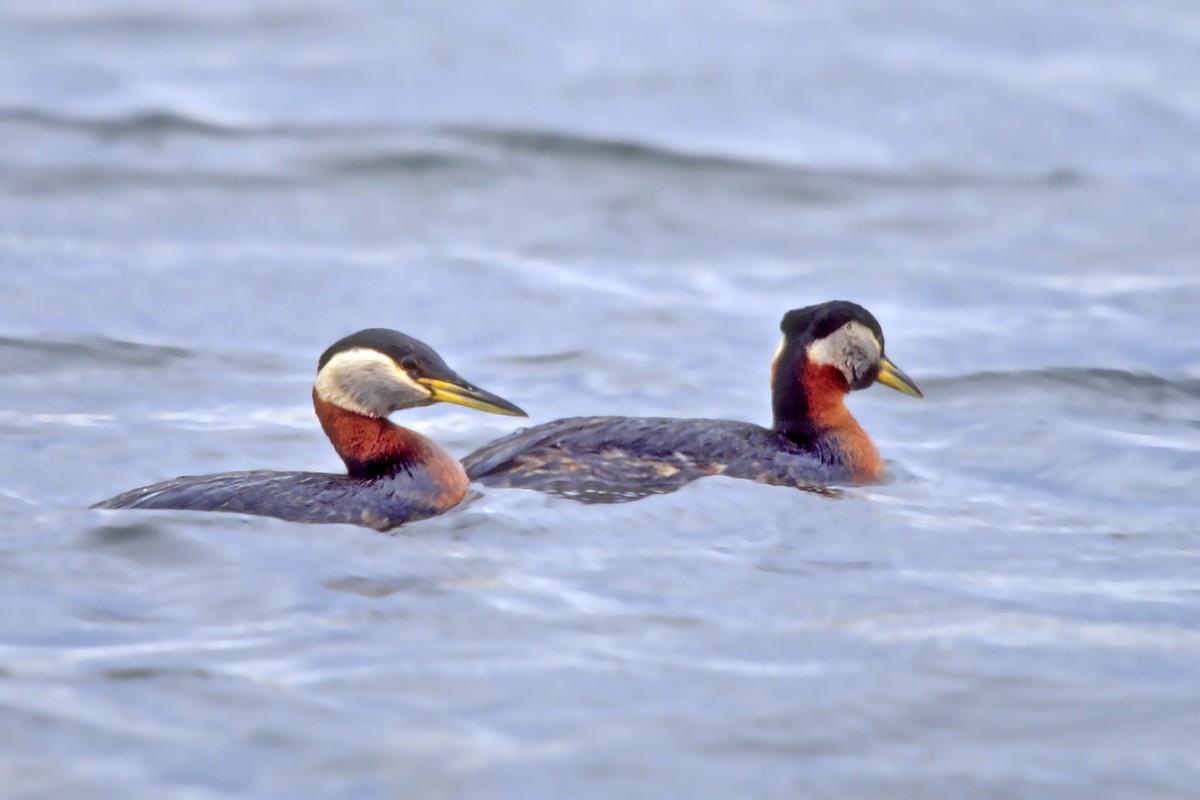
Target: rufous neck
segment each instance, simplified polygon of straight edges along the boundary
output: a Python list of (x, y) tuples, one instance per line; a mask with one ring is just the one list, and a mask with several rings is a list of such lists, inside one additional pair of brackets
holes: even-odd
[(313, 396), (314, 408), (320, 424), (336, 451), (345, 463), (349, 476), (371, 478), (394, 475), (417, 464), (424, 463), (437, 453), (437, 447), (423, 436), (380, 417), (373, 417), (353, 412), (325, 400), (314, 389)]
[[(873, 442), (845, 405), (845, 398), (850, 388), (845, 376), (837, 367), (806, 362), (785, 372), (778, 364), (773, 371), (773, 398), (775, 410), (774, 430), (803, 445), (820, 444), (819, 451), (832, 451), (836, 459), (849, 469), (855, 481), (868, 482), (877, 479), (882, 472), (882, 461)], [(789, 382), (785, 374), (793, 376)]]
[(771, 365), (771, 382), (774, 430), (798, 442), (820, 435), (821, 426), (813, 414), (814, 405), (818, 411), (826, 410), (830, 403), (840, 402), (840, 398), (845, 394), (844, 377), (840, 386), (837, 382), (837, 377), (840, 373), (823, 376), (820, 382), (813, 382), (815, 374), (810, 372), (811, 365), (806, 362), (803, 350), (783, 350)]

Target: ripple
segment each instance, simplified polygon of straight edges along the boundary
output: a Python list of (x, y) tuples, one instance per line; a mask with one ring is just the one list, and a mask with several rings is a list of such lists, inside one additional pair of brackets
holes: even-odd
[(985, 371), (949, 377), (927, 379), (925, 383), (942, 391), (969, 390), (984, 388), (991, 390), (1001, 386), (1007, 391), (1017, 388), (1075, 388), (1107, 396), (1128, 399), (1142, 399), (1148, 396), (1161, 397), (1164, 392), (1176, 393), (1189, 398), (1200, 399), (1200, 379), (1182, 376), (1166, 377), (1147, 372), (1102, 368), (1059, 367), (1046, 369), (1003, 371)]
[(441, 129), (449, 135), (515, 153), (527, 153), (566, 159), (579, 159), (613, 161), (689, 169), (705, 168), (742, 170), (767, 167), (768, 163), (745, 160), (722, 155), (684, 152), (648, 143), (532, 129), (500, 128), (477, 126), (447, 126)]
[(107, 116), (80, 116), (26, 108), (0, 109), (0, 124), (17, 124), (51, 130), (75, 132), (106, 139), (147, 138), (160, 138), (168, 136), (182, 136), (233, 139), (270, 137), (275, 138), (297, 137), (306, 138), (375, 133), (374, 129), (345, 126), (312, 126), (239, 124), (208, 119), (196, 113), (186, 113), (163, 109), (146, 110)]
[(325, 163), (325, 168), (331, 175), (381, 177), (398, 174), (407, 175), (416, 175), (469, 168), (476, 169), (486, 166), (486, 162), (468, 155), (428, 150), (415, 150), (406, 151), (382, 149), (378, 151), (341, 158), (328, 159)]
[(1003, 647), (1050, 647), (1058, 649), (1089, 648), (1122, 649), (1200, 654), (1200, 634), (1175, 627), (1148, 628), (1144, 626), (1120, 623), (1071, 621), (1042, 615), (1009, 613), (982, 619), (955, 621), (929, 621), (911, 625), (882, 627), (870, 624), (857, 625), (856, 634), (877, 641), (928, 641), (975, 640)]
[(442, 594), (444, 589), (440, 580), (416, 575), (367, 577), (358, 575), (351, 575), (346, 577), (325, 581), (324, 586), (329, 589), (369, 598), (381, 598), (400, 593), (410, 593), (428, 595)]
[(56, 371), (67, 365), (87, 365), (101, 367), (112, 365), (148, 367), (157, 367), (176, 362), (195, 358), (197, 354), (191, 350), (177, 346), (149, 344), (101, 337), (83, 337), (77, 340), (55, 341), (34, 338), (0, 337), (0, 370), (16, 372), (43, 372)]
[(215, 671), (196, 667), (131, 667), (101, 670), (100, 674), (104, 679), (117, 682), (140, 682), (164, 679), (182, 678), (209, 679), (223, 675)]
[[(876, 170), (823, 167), (772, 158), (752, 158), (740, 153), (683, 149), (660, 142), (600, 136), (583, 132), (457, 124), (420, 127), (391, 124), (299, 124), (283, 122), (232, 122), (172, 109), (147, 109), (102, 116), (82, 116), (29, 108), (0, 109), (0, 123), (78, 134), (109, 141), (184, 138), (233, 141), (263, 139), (324, 143), (346, 140), (354, 142), (343, 156), (316, 160), (327, 174), (351, 176), (405, 174), (489, 166), (500, 156), (517, 156), (560, 162), (595, 162), (637, 170), (656, 169), (699, 174), (755, 176), (767, 180), (771, 191), (793, 194), (801, 190), (825, 199), (837, 198), (839, 190), (862, 188), (939, 191), (975, 187), (1042, 190), (1077, 187), (1090, 182), (1087, 176), (1075, 170), (1057, 169), (1031, 173), (988, 173), (930, 164), (903, 170)], [(57, 174), (60, 181), (95, 182), (117, 178), (147, 182), (173, 177), (222, 183), (285, 181), (281, 176), (233, 173), (161, 172), (126, 170), (79, 170)], [(419, 145), (397, 150), (395, 139), (420, 139)]]
[(727, 172), (758, 173), (775, 177), (784, 176), (844, 185), (851, 184), (914, 189), (943, 189), (994, 184), (1043, 189), (1076, 186), (1086, 182), (1085, 176), (1075, 171), (1061, 169), (1029, 175), (990, 175), (938, 167), (925, 167), (907, 171), (885, 171), (815, 168), (807, 164), (713, 152), (683, 150), (659, 143), (546, 130), (459, 125), (440, 128), (446, 134), (513, 153), (526, 154), (562, 160), (595, 161), (696, 172)]
[(217, 560), (216, 554), (207, 547), (176, 534), (167, 528), (153, 523), (134, 523), (118, 524), (114, 523), (97, 526), (80, 534), (79, 545), (84, 549), (122, 557), (131, 561), (158, 566), (177, 565), (190, 567), (208, 560)]

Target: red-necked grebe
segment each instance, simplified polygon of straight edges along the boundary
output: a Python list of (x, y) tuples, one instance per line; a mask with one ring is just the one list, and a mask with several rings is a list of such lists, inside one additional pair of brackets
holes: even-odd
[(440, 514), (458, 504), (468, 492), (469, 480), (458, 461), (428, 438), (387, 420), (392, 412), (442, 401), (503, 415), (527, 416), (520, 408), (463, 380), (426, 344), (393, 330), (376, 328), (359, 331), (334, 343), (320, 357), (312, 393), (317, 419), (347, 468), (347, 474), (255, 471), (184, 477), (129, 491), (92, 507), (104, 509), (175, 509), (245, 513), (313, 523), (350, 523), (385, 530), (406, 522)]
[(916, 384), (884, 355), (884, 335), (875, 317), (861, 306), (842, 300), (791, 310), (782, 319), (783, 340), (770, 369), (774, 422), (770, 429), (748, 423), (722, 420), (620, 417), (585, 417), (564, 419), (518, 431), (483, 447), (462, 460), (470, 478), (487, 486), (529, 488), (584, 499), (591, 497), (616, 500), (669, 491), (703, 476), (720, 475), (779, 485), (806, 487), (874, 483), (882, 477), (884, 467), (877, 448), (843, 403), (846, 394), (878, 382), (914, 397), (923, 397)]

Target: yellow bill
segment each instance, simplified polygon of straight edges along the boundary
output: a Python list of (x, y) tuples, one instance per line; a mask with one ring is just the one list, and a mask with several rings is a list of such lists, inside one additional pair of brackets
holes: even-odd
[(522, 409), (498, 396), (464, 382), (460, 384), (431, 378), (420, 378), (416, 380), (431, 391), (431, 402), (447, 402), (461, 405), (494, 414), (524, 417), (529, 416)]
[(880, 372), (877, 378), (877, 382), (910, 396), (918, 398), (923, 398), (922, 392), (911, 379), (885, 356), (880, 359)]

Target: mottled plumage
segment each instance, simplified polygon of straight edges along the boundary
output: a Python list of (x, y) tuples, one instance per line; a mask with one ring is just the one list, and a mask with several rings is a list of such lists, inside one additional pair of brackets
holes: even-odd
[(709, 419), (582, 417), (564, 419), (522, 430), (484, 446), (462, 460), (469, 477), (488, 486), (526, 488), (569, 494), (612, 494), (615, 498), (671, 491), (700, 477), (722, 475), (776, 485), (812, 487), (851, 482), (851, 473), (827, 441), (820, 440), (807, 447), (769, 429), (746, 422)]
[(470, 478), (487, 486), (528, 488), (586, 499), (620, 500), (673, 490), (703, 476), (718, 475), (801, 488), (879, 481), (883, 468), (877, 449), (843, 404), (845, 394), (878, 381), (919, 398), (915, 385), (883, 355), (883, 334), (875, 318), (860, 306), (842, 300), (789, 311), (780, 324), (785, 338), (770, 369), (774, 420), (771, 428), (736, 421), (650, 417), (588, 417), (563, 419), (517, 432), (484, 446), (462, 460)]

